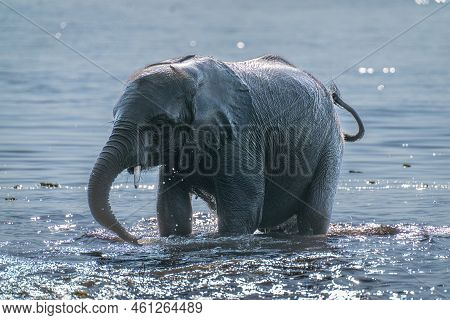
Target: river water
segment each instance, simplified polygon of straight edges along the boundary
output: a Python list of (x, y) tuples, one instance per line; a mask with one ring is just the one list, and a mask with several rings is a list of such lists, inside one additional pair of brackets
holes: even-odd
[[(145, 245), (138, 247), (122, 243), (93, 220), (87, 205), (86, 186), (91, 168), (111, 130), (112, 108), (124, 88), (122, 82), (139, 67), (168, 58), (194, 53), (215, 56), (226, 61), (244, 60), (268, 53), (278, 54), (326, 82), (400, 32), (444, 4), (431, 1), (423, 5), (410, 1), (353, 2), (349, 1), (286, 1), (214, 2), (203, 1), (175, 2), (159, 1), (98, 1), (91, 5), (77, 1), (47, 2), (8, 1), (14, 9), (71, 46), (107, 71), (109, 75), (59, 43), (27, 20), (0, 3), (0, 299), (105, 298), (180, 298), (287, 299), (309, 298), (352, 299), (450, 299), (450, 126), (450, 49), (450, 7), (446, 7), (336, 79), (344, 100), (356, 108), (366, 125), (366, 136), (362, 141), (347, 145), (329, 235), (322, 237), (303, 237), (288, 235), (217, 236), (215, 217), (200, 200), (194, 200), (194, 234), (187, 238), (159, 238), (155, 218), (155, 207), (157, 174), (154, 170), (143, 175), (140, 189), (134, 190), (130, 176), (124, 173), (119, 176), (111, 193), (112, 204), (118, 218), (135, 233), (144, 237)], [(352, 118), (342, 112), (342, 122), (347, 131), (355, 130)], [(57, 183), (57, 188), (41, 186), (41, 182)]]

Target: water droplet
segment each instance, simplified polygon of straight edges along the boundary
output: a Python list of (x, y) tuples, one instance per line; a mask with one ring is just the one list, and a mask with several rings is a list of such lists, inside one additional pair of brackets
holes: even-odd
[(364, 67), (360, 67), (358, 70), (358, 72), (362, 74), (366, 73), (366, 68)]
[(197, 43), (195, 40), (191, 40), (189, 43), (190, 47), (196, 47)]
[(367, 73), (372, 74), (374, 73), (374, 69), (372, 67), (368, 67), (370, 68), (367, 68)]
[(395, 67), (390, 67), (389, 70), (390, 73), (395, 73), (396, 71)]
[(245, 47), (245, 43), (242, 41), (240, 41), (236, 43), (236, 47), (240, 49), (243, 49)]
[(67, 25), (67, 22), (63, 21), (60, 23), (60, 28), (63, 29), (65, 29)]
[(381, 84), (377, 86), (377, 90), (380, 91), (382, 91), (384, 89), (384, 85)]
[(389, 68), (387, 67), (383, 67), (382, 71), (384, 72), (382, 73), (389, 73)]
[(59, 39), (62, 35), (60, 32), (58, 32), (55, 34), (55, 38)]

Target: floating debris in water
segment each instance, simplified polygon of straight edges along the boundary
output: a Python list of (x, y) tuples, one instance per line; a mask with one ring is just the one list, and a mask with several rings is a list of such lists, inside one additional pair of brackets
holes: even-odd
[(51, 188), (58, 188), (61, 186), (57, 183), (49, 182), (40, 182), (40, 186), (42, 187)]
[(82, 281), (81, 285), (87, 288), (89, 288), (95, 285), (96, 283), (96, 282), (92, 280), (88, 280), (83, 282)]
[(403, 168), (410, 168), (411, 166), (411, 164), (409, 163), (405, 163), (407, 162), (403, 163), (402, 167), (403, 165)]
[(87, 298), (89, 297), (87, 292), (80, 290), (76, 290), (73, 292), (73, 296), (74, 295), (79, 298)]
[(354, 174), (361, 174), (364, 172), (357, 170), (349, 170), (349, 173)]
[(21, 189), (24, 187), (21, 185), (14, 185), (13, 188), (16, 189)]
[(14, 197), (5, 197), (5, 200), (8, 201), (13, 201), (18, 200)]
[(376, 184), (376, 181), (374, 180), (368, 180), (367, 183), (370, 184)]

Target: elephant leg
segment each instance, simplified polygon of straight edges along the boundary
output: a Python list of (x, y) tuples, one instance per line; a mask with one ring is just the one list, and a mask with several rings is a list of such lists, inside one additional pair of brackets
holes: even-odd
[(264, 180), (263, 176), (245, 175), (235, 175), (231, 176), (223, 176), (216, 180), (216, 199), (218, 219), (218, 224), (219, 234), (251, 234), (255, 232), (261, 221), (264, 197)]
[(282, 223), (278, 225), (271, 227), (262, 228), (258, 228), (259, 231), (266, 233), (278, 233), (291, 234), (298, 233), (297, 219), (297, 215), (294, 215)]
[(297, 224), (300, 235), (312, 235), (325, 234), (328, 229), (333, 206), (334, 199), (337, 187), (341, 161), (341, 154), (334, 153), (325, 155), (320, 160), (312, 181), (306, 193), (302, 207), (297, 217)]
[(192, 230), (192, 211), (191, 198), (188, 187), (185, 182), (179, 179), (175, 179), (165, 172), (163, 166), (160, 170), (159, 181), (159, 187), (157, 205), (157, 218), (160, 232), (160, 236), (178, 235), (182, 236), (191, 234)]

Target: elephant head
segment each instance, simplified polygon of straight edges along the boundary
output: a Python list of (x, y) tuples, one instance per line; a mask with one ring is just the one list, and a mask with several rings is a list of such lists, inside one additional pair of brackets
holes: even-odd
[[(241, 108), (248, 109), (251, 105), (251, 100), (247, 86), (230, 68), (223, 63), (211, 58), (189, 56), (179, 59), (167, 60), (157, 64), (150, 65), (135, 73), (130, 79), (113, 112), (114, 124), (111, 135), (100, 153), (92, 170), (88, 186), (88, 202), (92, 215), (101, 225), (114, 232), (125, 241), (137, 243), (136, 237), (130, 234), (117, 220), (112, 212), (109, 201), (109, 192), (116, 177), (125, 169), (138, 175), (142, 169), (166, 164), (167, 158), (161, 155), (168, 138), (163, 135), (157, 137), (160, 141), (155, 143), (159, 150), (143, 152), (143, 144), (140, 133), (141, 128), (148, 126), (166, 125), (170, 127), (184, 126), (195, 130), (203, 124), (233, 126), (243, 114)], [(172, 150), (165, 150), (166, 154), (177, 153), (172, 144)]]

